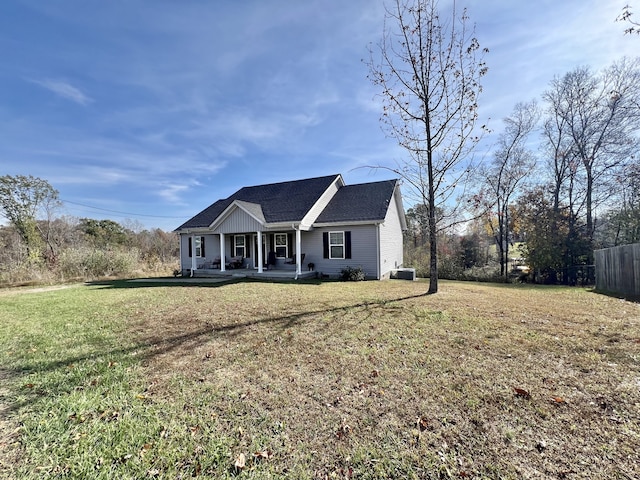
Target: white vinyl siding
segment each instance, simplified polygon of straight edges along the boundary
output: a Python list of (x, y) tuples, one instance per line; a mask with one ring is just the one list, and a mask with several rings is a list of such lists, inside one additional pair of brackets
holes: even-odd
[[(391, 201), (385, 217), (385, 221), (380, 226), (380, 270), (381, 278), (386, 278), (392, 270), (403, 267), (403, 235), (400, 217), (399, 209), (396, 201)], [(391, 200), (395, 200), (395, 196)]]
[[(213, 260), (220, 255), (220, 248), (219, 235), (201, 235), (200, 237), (204, 238), (205, 249), (205, 257), (197, 257), (197, 266)], [(192, 259), (189, 255), (189, 246), (192, 236), (188, 234), (181, 234), (180, 237), (181, 246), (180, 253), (181, 257), (180, 262), (182, 269), (190, 269), (192, 264)], [(192, 254), (195, 249), (192, 248)]]
[(376, 246), (377, 226), (371, 224), (352, 226), (345, 225), (338, 228), (351, 232), (351, 259), (337, 259), (323, 258), (323, 233), (340, 231), (336, 228), (317, 228), (302, 237), (303, 249), (306, 253), (305, 264), (314, 263), (314, 270), (333, 277), (338, 277), (344, 267), (362, 267), (368, 279), (377, 279), (377, 255)]

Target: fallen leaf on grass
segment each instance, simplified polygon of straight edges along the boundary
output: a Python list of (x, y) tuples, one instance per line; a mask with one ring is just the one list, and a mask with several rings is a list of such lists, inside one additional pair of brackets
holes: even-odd
[(263, 460), (261, 459), (267, 460), (272, 457), (272, 452), (269, 450), (265, 450), (263, 451), (258, 451), (253, 454), (255, 459), (258, 460)]
[(426, 430), (428, 427), (429, 426), (427, 418), (423, 416), (423, 417), (418, 418), (416, 422), (418, 427), (421, 432)]
[(338, 429), (336, 432), (336, 437), (341, 440), (345, 438), (350, 432), (351, 431), (351, 427), (346, 423), (346, 420), (343, 420), (342, 424)]
[(244, 468), (246, 464), (246, 458), (244, 454), (245, 453), (241, 453), (236, 457), (234, 465), (235, 467), (236, 468), (240, 470)]
[(140, 457), (144, 457), (149, 450), (150, 450), (152, 445), (149, 443), (145, 443), (140, 450), (139, 455)]
[(530, 398), (531, 395), (530, 394), (528, 391), (521, 388), (515, 387), (513, 387), (513, 389), (515, 393), (515, 395), (524, 398)]

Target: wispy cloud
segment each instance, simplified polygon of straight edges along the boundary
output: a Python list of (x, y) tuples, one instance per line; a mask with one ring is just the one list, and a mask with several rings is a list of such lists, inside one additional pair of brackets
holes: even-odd
[(59, 80), (49, 79), (42, 80), (30, 80), (31, 82), (40, 86), (50, 91), (63, 98), (71, 101), (83, 106), (85, 106), (93, 102), (93, 99), (88, 96), (76, 87), (67, 82)]

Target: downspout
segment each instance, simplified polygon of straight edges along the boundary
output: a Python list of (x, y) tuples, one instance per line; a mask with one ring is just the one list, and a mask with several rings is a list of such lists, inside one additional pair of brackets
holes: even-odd
[(377, 272), (376, 271), (377, 280), (381, 280), (381, 263), (380, 240), (380, 223), (376, 223), (376, 242)]

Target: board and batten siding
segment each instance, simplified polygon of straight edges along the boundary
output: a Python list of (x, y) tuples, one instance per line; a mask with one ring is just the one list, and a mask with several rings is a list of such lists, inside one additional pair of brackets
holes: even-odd
[[(337, 278), (345, 267), (362, 268), (367, 278), (372, 279), (377, 279), (377, 225), (370, 225), (324, 227), (315, 229), (309, 233), (303, 232), (302, 239), (302, 249), (306, 253), (305, 264), (314, 263), (316, 272)], [(351, 245), (352, 259), (323, 259), (323, 232), (351, 231)]]
[(256, 232), (264, 229), (264, 227), (256, 220), (240, 208), (237, 208), (229, 214), (219, 226), (215, 228), (214, 232), (227, 234), (234, 233), (239, 233)]
[(403, 234), (399, 209), (396, 201), (392, 201), (387, 211), (384, 222), (380, 226), (380, 278), (389, 278), (391, 271), (403, 267)]
[(596, 290), (601, 292), (614, 293), (625, 296), (636, 297), (640, 297), (640, 243), (627, 245), (594, 251), (595, 261)]

